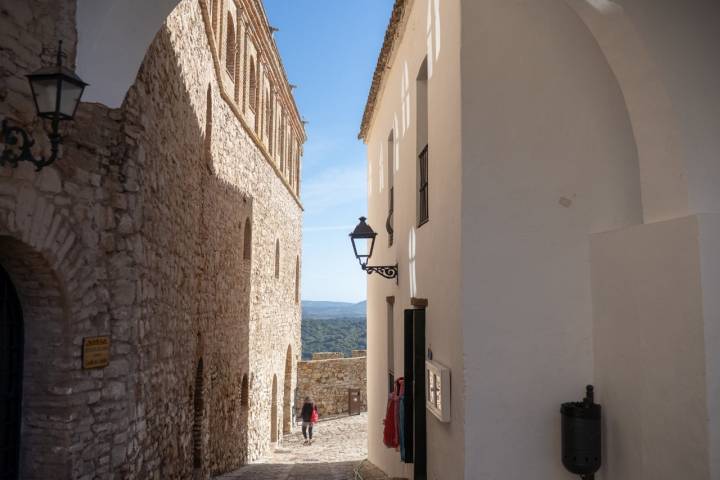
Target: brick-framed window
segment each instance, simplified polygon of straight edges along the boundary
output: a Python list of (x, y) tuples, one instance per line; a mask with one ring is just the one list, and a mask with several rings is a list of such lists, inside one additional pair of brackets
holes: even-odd
[(227, 73), (229, 74), (233, 82), (235, 82), (235, 70), (236, 48), (236, 42), (235, 29), (232, 16), (229, 12), (227, 15), (226, 50), (226, 55), (225, 64)]
[(257, 110), (257, 97), (258, 99), (257, 76), (255, 58), (251, 56), (249, 67), (249, 106), (251, 110), (255, 113)]

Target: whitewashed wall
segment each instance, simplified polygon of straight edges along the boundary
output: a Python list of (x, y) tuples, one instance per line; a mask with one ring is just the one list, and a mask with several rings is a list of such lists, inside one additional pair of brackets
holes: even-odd
[(638, 156), (621, 89), (591, 33), (563, 1), (517, 2), (491, 0), (463, 3), (462, 56), (462, 307), (466, 395), (465, 478), (476, 480), (556, 480), (577, 478), (564, 470), (560, 458), (560, 403), (582, 399), (585, 385), (593, 382), (593, 334), (589, 234), (642, 222)]
[[(403, 310), (411, 308), (410, 297), (428, 298), (426, 337), (427, 345), (434, 351), (434, 358), (452, 369), (453, 380), (451, 405), (453, 418), (451, 424), (441, 424), (429, 412), (427, 418), (428, 454), (428, 479), (451, 480), (464, 478), (464, 416), (462, 336), (459, 312), (460, 270), (460, 192), (457, 187), (460, 176), (460, 79), (459, 74), (460, 6), (458, 1), (415, 0), (401, 41), (386, 78), (367, 140), (369, 164), (369, 222), (379, 235), (371, 264), (399, 264), (399, 284), (373, 275), (368, 282), (368, 348), (369, 458), (391, 475), (412, 478), (412, 465), (401, 464), (399, 452), (385, 447), (382, 442), (382, 425), (387, 399), (387, 323), (386, 296), (395, 296), (395, 377), (403, 375)], [(417, 210), (416, 79), (423, 60), (428, 56), (430, 221), (417, 229)], [(390, 249), (385, 226), (388, 209), (387, 173), (388, 137), (393, 129), (395, 133), (395, 243)]]

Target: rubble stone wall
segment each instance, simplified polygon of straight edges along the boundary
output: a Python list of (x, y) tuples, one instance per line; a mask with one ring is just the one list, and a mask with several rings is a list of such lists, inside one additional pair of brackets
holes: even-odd
[[(119, 110), (96, 104), (81, 104), (75, 120), (63, 126), (62, 158), (37, 173), (28, 163), (0, 168), (0, 264), (10, 275), (21, 299), (25, 323), (22, 471), (23, 479), (129, 479), (202, 478), (232, 470), (263, 453), (270, 446), (273, 427), (281, 432), (291, 425), (297, 361), (300, 350), (300, 310), (295, 293), (300, 254), (302, 208), (221, 95), (205, 28), (201, 0), (184, 0), (171, 14), (150, 47), (137, 78)], [(47, 147), (45, 128), (37, 121), (24, 74), (53, 62), (58, 38), (64, 38), (69, 65), (73, 63), (76, 40), (74, 1), (31, 0), (0, 8), (0, 116), (27, 128), (37, 141), (36, 155)], [(106, 334), (111, 340), (110, 365), (104, 369), (82, 370), (82, 338)], [(275, 276), (275, 246), (279, 245), (279, 274)]]
[(340, 357), (318, 360), (302, 361), (298, 363), (298, 397), (301, 405), (303, 399), (309, 396), (317, 406), (320, 415), (334, 415), (348, 413), (348, 389), (357, 389), (361, 390), (361, 405), (364, 412), (367, 408), (366, 381), (367, 383), (366, 357), (343, 358), (341, 353)]

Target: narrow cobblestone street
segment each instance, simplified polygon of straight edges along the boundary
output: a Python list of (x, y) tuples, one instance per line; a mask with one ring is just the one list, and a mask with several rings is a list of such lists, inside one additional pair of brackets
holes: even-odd
[(355, 416), (347, 416), (319, 422), (314, 429), (314, 440), (312, 445), (308, 446), (303, 445), (303, 439), (299, 426), (295, 433), (284, 436), (283, 443), (270, 454), (239, 470), (216, 478), (216, 480), (353, 480), (353, 468), (367, 456), (367, 413)]

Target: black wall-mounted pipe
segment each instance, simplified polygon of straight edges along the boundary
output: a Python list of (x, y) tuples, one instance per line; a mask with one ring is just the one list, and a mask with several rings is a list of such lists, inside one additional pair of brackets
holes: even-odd
[(594, 480), (594, 474), (601, 468), (601, 406), (594, 403), (594, 388), (589, 384), (586, 388), (586, 396), (583, 401), (566, 403), (561, 405), (562, 428), (562, 463), (568, 471), (581, 476), (582, 480)]

